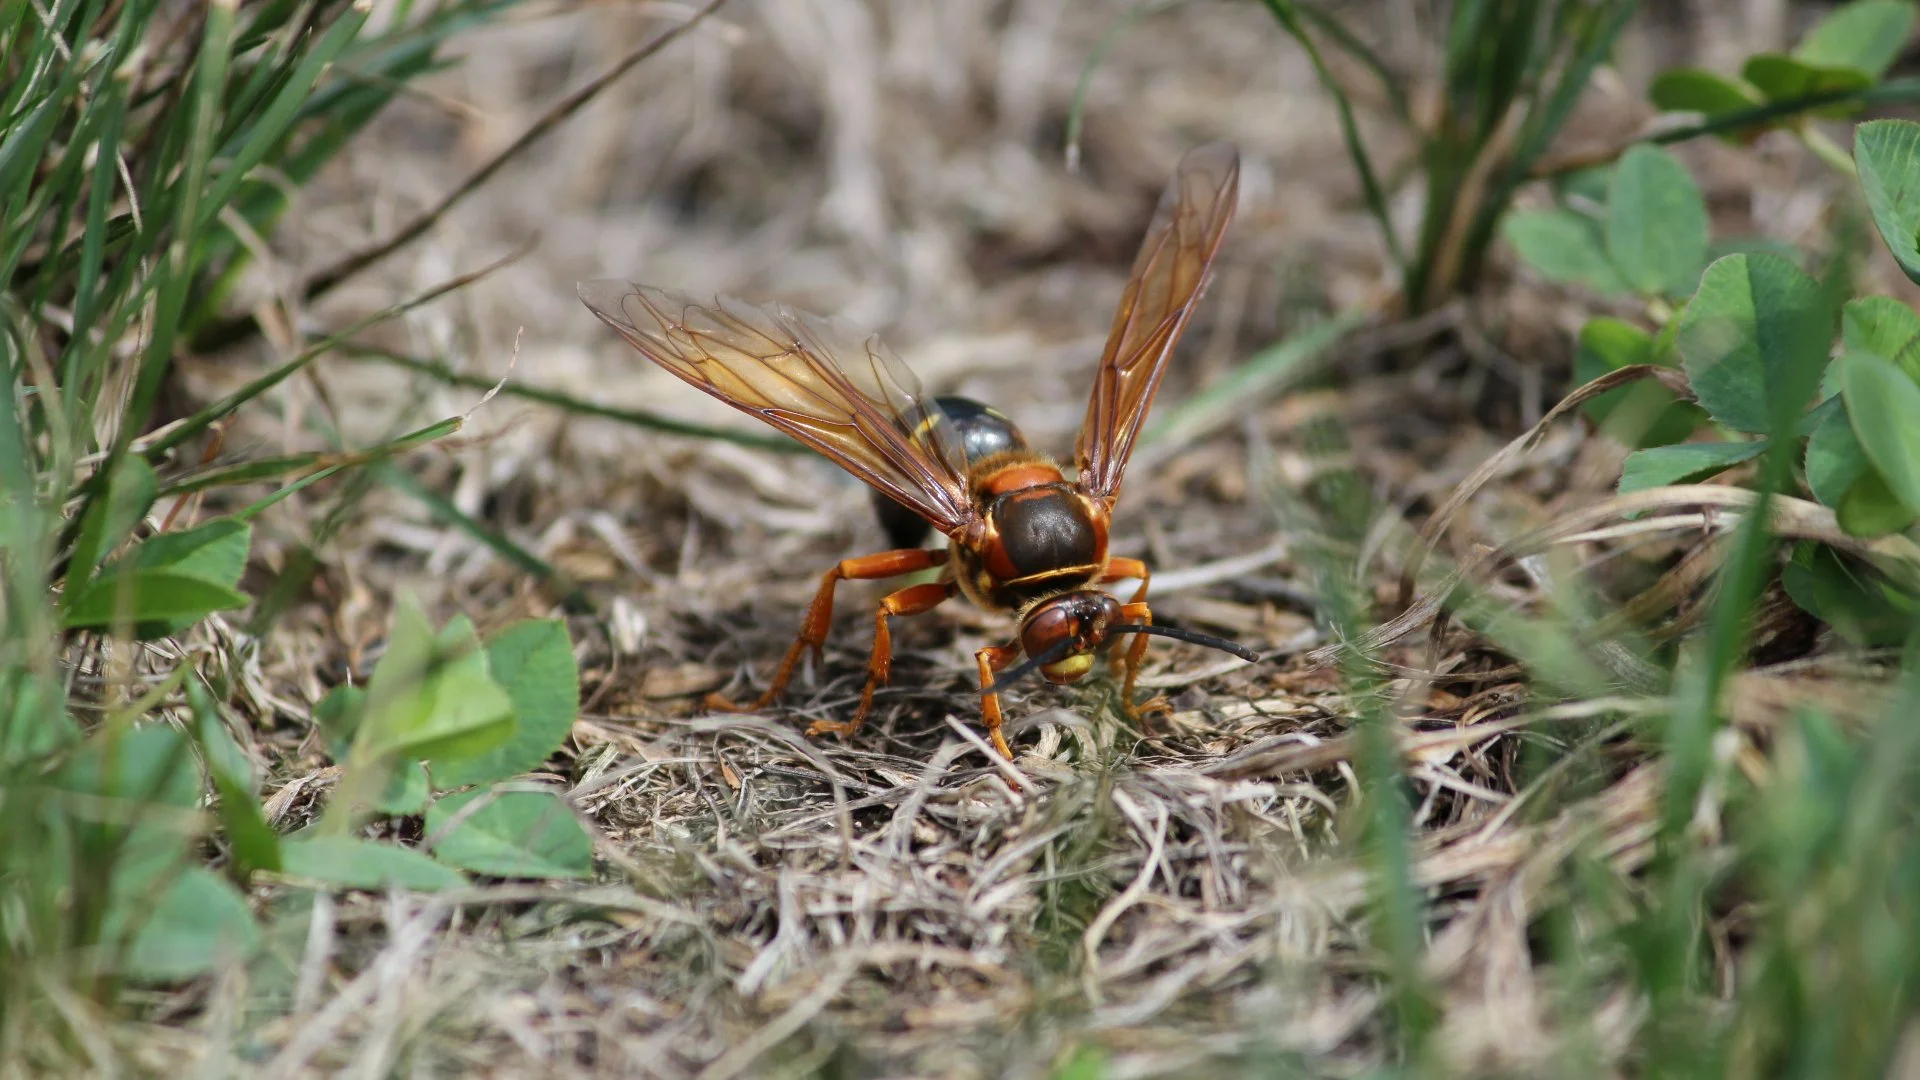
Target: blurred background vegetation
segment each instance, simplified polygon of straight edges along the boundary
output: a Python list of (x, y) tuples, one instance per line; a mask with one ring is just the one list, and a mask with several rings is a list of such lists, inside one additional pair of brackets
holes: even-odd
[[(681, 3), (36, 0), (0, 4), (0, 338), (12, 392), (0, 421), (0, 1062), (7, 1075), (209, 1072), (981, 1076), (1863, 1076), (1920, 1074), (1917, 592), (1920, 588), (1920, 133), (1912, 0), (1188, 0), (1184, 2), (781, 0)], [(798, 721), (843, 713), (861, 684), (865, 591), (788, 715), (709, 716), (701, 695), (766, 677), (824, 566), (881, 544), (852, 481), (631, 356), (576, 303), (573, 281), (607, 275), (836, 313), (881, 332), (932, 390), (997, 402), (1050, 451), (1069, 447), (1122, 276), (1172, 162), (1215, 137), (1243, 149), (1241, 215), (1134, 464), (1114, 550), (1155, 564), (1156, 612), (1262, 648), (1260, 666), (1159, 644), (1146, 683), (1174, 701), (1164, 727), (1130, 728), (1104, 688), (1024, 691), (1014, 773), (969, 742), (969, 653), (1007, 629), (963, 611), (896, 627), (903, 654), (877, 723), (850, 744), (801, 740)]]

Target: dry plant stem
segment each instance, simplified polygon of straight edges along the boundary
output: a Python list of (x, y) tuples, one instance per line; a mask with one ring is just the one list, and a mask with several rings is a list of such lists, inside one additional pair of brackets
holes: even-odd
[[(1693, 527), (1720, 533), (1738, 523), (1739, 512), (1753, 508), (1759, 497), (1749, 490), (1718, 485), (1669, 485), (1615, 497), (1572, 511), (1555, 522), (1526, 532), (1497, 548), (1477, 553), (1401, 614), (1352, 642), (1335, 643), (1307, 654), (1308, 662), (1319, 666), (1336, 661), (1348, 648), (1369, 654), (1440, 618), (1450, 597), (1459, 585), (1482, 572), (1491, 572), (1529, 554), (1580, 536), (1605, 521), (1634, 514), (1696, 506), (1707, 511), (1690, 523)], [(1777, 495), (1769, 501), (1772, 533), (1783, 537), (1816, 540), (1863, 559), (1897, 579), (1910, 582), (1920, 579), (1920, 546), (1905, 536), (1896, 535), (1867, 540), (1850, 536), (1840, 528), (1832, 510), (1801, 499)]]
[(430, 209), (382, 241), (346, 257), (309, 278), (301, 293), (309, 303), (350, 277), (420, 237), (461, 200), (483, 184), (546, 133), (563, 122), (625, 74), (698, 25), (727, 1), (708, 0), (681, 24), (664, 31), (615, 63), (612, 67), (554, 105), (518, 137)]
[(1654, 378), (1685, 401), (1693, 399), (1682, 372), (1654, 365), (1631, 365), (1606, 374), (1574, 390), (1550, 410), (1527, 432), (1490, 457), (1467, 478), (1462, 481), (1421, 527), (1400, 578), (1398, 604), (1404, 609), (1412, 603), (1419, 570), (1435, 541), (1452, 523), (1454, 517), (1486, 484), (1535, 447), (1555, 422), (1598, 395), (1642, 378)]
[(1490, 173), (1506, 160), (1525, 115), (1519, 105), (1510, 107), (1498, 128), (1482, 146), (1469, 167), (1450, 207), (1446, 230), (1436, 249), (1433, 264), (1437, 274), (1426, 286), (1426, 296), (1449, 296), (1453, 294), (1460, 269), (1461, 253), (1474, 219), (1478, 214)]

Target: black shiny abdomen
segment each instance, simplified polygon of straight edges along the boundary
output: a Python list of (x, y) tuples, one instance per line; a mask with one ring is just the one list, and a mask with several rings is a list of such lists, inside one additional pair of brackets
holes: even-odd
[(1074, 497), (1073, 488), (1063, 483), (1042, 485), (1008, 492), (995, 499), (989, 511), (999, 533), (1002, 546), (1019, 579), (1065, 569), (1088, 566), (1099, 561), (1099, 539), (1082, 501)]
[[(1000, 452), (1026, 449), (1028, 444), (1010, 419), (990, 407), (968, 398), (957, 396), (944, 396), (934, 399), (934, 403), (949, 419), (961, 440), (966, 459), (970, 464)], [(916, 548), (925, 545), (932, 528), (924, 519), (877, 489), (871, 495), (876, 515), (893, 548)]]

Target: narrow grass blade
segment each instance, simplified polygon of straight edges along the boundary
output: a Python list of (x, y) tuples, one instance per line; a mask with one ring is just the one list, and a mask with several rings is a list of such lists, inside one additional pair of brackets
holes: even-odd
[(481, 390), (491, 390), (498, 386), (500, 394), (550, 405), (571, 413), (611, 420), (642, 428), (697, 438), (718, 440), (758, 449), (791, 454), (808, 453), (803, 445), (786, 438), (680, 420), (645, 410), (609, 406), (585, 400), (563, 392), (512, 381), (501, 384), (496, 380), (456, 371), (447, 365), (373, 347), (355, 345), (342, 350), (342, 355), (361, 360), (382, 362), (429, 376), (448, 385)]
[(523, 547), (462, 511), (443, 495), (429, 488), (412, 475), (390, 465), (383, 465), (376, 468), (376, 475), (383, 481), (420, 501), (438, 518), (483, 544), (514, 566), (542, 581), (560, 595), (562, 604), (570, 611), (581, 612), (591, 610), (591, 606), (582, 592), (565, 574)]
[(1339, 116), (1343, 138), (1360, 178), (1366, 203), (1379, 226), (1395, 264), (1405, 271), (1407, 263), (1404, 251), (1387, 206), (1386, 197), (1364, 142), (1360, 136), (1351, 101), (1344, 88), (1326, 65), (1313, 39), (1302, 22), (1298, 5), (1292, 0), (1263, 0), (1267, 7), (1284, 29), (1299, 43), (1311, 62), (1321, 83), (1333, 98)]
[[(341, 470), (383, 461), (457, 432), (462, 426), (461, 418), (449, 418), (367, 449), (347, 452), (333, 451), (313, 452), (258, 459), (203, 470), (172, 481), (161, 489), (160, 496), (177, 496), (219, 487), (227, 487), (281, 477), (293, 473), (305, 473), (304, 480), (316, 473), (332, 474)], [(275, 498), (284, 498), (288, 491)]]
[(1163, 414), (1142, 433), (1142, 445), (1181, 445), (1220, 428), (1278, 392), (1281, 387), (1306, 377), (1339, 339), (1368, 321), (1366, 312), (1347, 311), (1318, 322), (1259, 352), (1208, 387)]

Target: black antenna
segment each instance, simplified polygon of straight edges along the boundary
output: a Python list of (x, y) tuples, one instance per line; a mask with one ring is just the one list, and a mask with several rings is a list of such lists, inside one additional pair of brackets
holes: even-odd
[(1235, 642), (1178, 627), (1154, 624), (1122, 624), (1109, 627), (1109, 634), (1134, 633), (1165, 637), (1199, 645), (1230, 653), (1244, 660), (1254, 663), (1261, 662), (1262, 656)]
[(1073, 638), (1067, 638), (1060, 641), (1040, 655), (1031, 657), (1010, 671), (998, 677), (987, 691), (996, 693), (1017, 682), (1033, 671), (1047, 664), (1053, 663), (1065, 655), (1076, 644)]
[[(1263, 659), (1259, 654), (1235, 642), (1178, 627), (1154, 624), (1122, 624), (1109, 627), (1109, 634), (1135, 633), (1165, 637), (1224, 651), (1251, 663), (1258, 663)], [(1042, 654), (1031, 658), (1001, 676), (988, 688), (988, 692), (997, 692), (1019, 681), (1033, 671), (1059, 659), (1076, 643), (1070, 638), (1059, 642)]]

